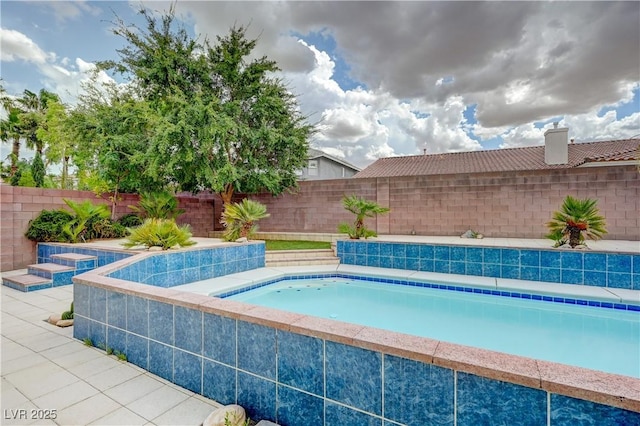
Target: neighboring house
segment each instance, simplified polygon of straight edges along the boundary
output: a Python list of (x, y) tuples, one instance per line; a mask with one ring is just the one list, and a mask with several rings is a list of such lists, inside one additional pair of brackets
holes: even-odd
[(307, 166), (298, 172), (299, 180), (321, 180), (347, 178), (352, 177), (361, 170), (359, 168), (343, 160), (316, 149), (309, 148)]
[(589, 167), (619, 166), (633, 164), (638, 164), (640, 139), (632, 139), (594, 142), (568, 143), (568, 128), (555, 128), (545, 131), (545, 145), (528, 147), (465, 152), (381, 158), (355, 175), (354, 178), (370, 178), (457, 174), (524, 171)]

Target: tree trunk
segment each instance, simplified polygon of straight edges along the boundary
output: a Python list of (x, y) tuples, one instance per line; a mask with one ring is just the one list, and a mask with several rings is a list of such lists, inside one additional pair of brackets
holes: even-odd
[(14, 176), (17, 171), (18, 166), (17, 165), (17, 164), (19, 160), (20, 144), (20, 140), (19, 136), (15, 136), (13, 142), (11, 158), (11, 176)]
[(570, 227), (569, 230), (569, 245), (573, 248), (580, 244), (581, 230), (580, 228), (576, 227)]
[(224, 206), (231, 203), (234, 191), (233, 185), (229, 184), (228, 183), (225, 187), (224, 191), (220, 193), (223, 203)]

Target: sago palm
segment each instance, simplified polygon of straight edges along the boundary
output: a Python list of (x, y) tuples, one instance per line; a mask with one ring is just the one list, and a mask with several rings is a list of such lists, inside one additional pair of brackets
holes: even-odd
[(256, 233), (258, 228), (256, 222), (259, 220), (270, 216), (266, 211), (266, 206), (258, 202), (247, 199), (243, 199), (241, 202), (226, 205), (220, 222), (225, 226), (223, 237), (226, 241), (234, 241), (243, 237), (249, 239)]
[(550, 231), (549, 238), (561, 236), (568, 239), (569, 244), (572, 248), (575, 247), (584, 241), (585, 237), (594, 240), (600, 239), (607, 232), (605, 228), (605, 220), (603, 216), (599, 215), (599, 211), (596, 205), (597, 201), (589, 198), (583, 199), (578, 199), (567, 195), (560, 210), (555, 212), (552, 219), (547, 225)]

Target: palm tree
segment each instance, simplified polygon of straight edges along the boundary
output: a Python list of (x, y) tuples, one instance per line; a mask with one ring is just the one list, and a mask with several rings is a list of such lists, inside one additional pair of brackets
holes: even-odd
[(596, 206), (597, 201), (592, 199), (578, 199), (567, 195), (560, 210), (555, 212), (551, 221), (547, 223), (550, 233), (547, 237), (558, 240), (558, 237), (568, 238), (569, 245), (573, 248), (580, 244), (584, 241), (585, 237), (594, 240), (600, 239), (606, 233), (604, 217), (599, 215), (599, 212)]
[(60, 102), (59, 96), (42, 88), (38, 94), (28, 90), (24, 90), (22, 97), (15, 99), (20, 108), (23, 112), (21, 117), (23, 133), (28, 148), (33, 149), (42, 155), (44, 142), (38, 135), (37, 131), (46, 124), (46, 115), (49, 104), (53, 102)]
[(390, 209), (379, 205), (375, 202), (353, 195), (349, 197), (345, 196), (342, 201), (346, 210), (356, 215), (356, 219), (353, 225), (346, 223), (341, 223), (338, 227), (338, 231), (341, 233), (347, 233), (351, 239), (355, 239), (372, 237), (377, 235), (375, 231), (366, 228), (364, 224), (364, 219), (367, 217), (373, 217), (378, 214), (384, 214), (390, 211)]
[(7, 118), (0, 120), (0, 139), (4, 142), (11, 140), (13, 144), (12, 147), (12, 151), (10, 155), (11, 167), (10, 175), (14, 176), (17, 171), (19, 158), (22, 133), (22, 129), (20, 121), (20, 111), (9, 103), (3, 99), (3, 106), (7, 112)]
[(249, 239), (256, 233), (258, 228), (256, 222), (259, 220), (270, 216), (266, 211), (266, 207), (261, 203), (247, 199), (243, 199), (240, 203), (227, 204), (221, 218), (221, 222), (225, 228), (223, 236), (226, 241), (234, 241), (243, 237)]

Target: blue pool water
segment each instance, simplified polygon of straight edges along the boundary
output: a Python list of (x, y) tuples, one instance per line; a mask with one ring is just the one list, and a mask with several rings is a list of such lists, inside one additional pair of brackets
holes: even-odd
[(453, 291), (333, 277), (282, 281), (229, 296), (227, 298), (263, 306), (411, 334), (454, 343), (640, 378), (640, 312), (498, 296), (461, 291)]

